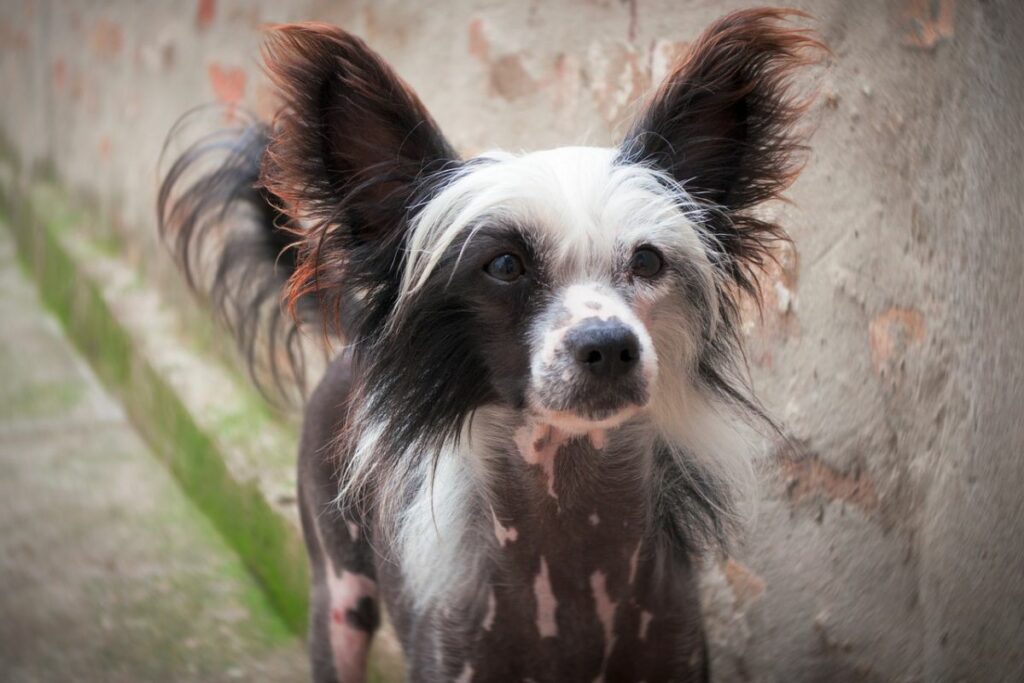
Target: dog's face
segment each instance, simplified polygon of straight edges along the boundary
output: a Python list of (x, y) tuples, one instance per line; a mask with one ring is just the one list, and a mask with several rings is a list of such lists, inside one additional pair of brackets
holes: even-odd
[[(718, 312), (715, 275), (697, 223), (701, 210), (663, 175), (647, 167), (623, 161), (615, 149), (563, 148), (518, 156), (496, 154), (474, 161), (430, 200), (411, 221), (408, 254), (402, 279), (397, 316), (429, 310), (440, 319), (463, 310), (462, 326), (469, 331), (453, 364), (474, 356), (483, 370), (474, 380), (489, 385), (488, 397), (571, 434), (615, 427), (646, 408), (659, 392), (659, 367), (666, 366), (669, 377), (685, 376)], [(445, 326), (425, 326), (418, 345), (442, 347), (453, 342)]]
[(266, 61), (288, 105), (279, 118), (263, 174), (265, 184), (297, 218), (317, 226), (302, 237), (291, 298), (316, 293), (331, 316), (344, 303), (356, 308), (348, 334), (362, 355), (365, 390), (371, 410), (390, 416), (388, 434), (399, 445), (428, 433), (452, 437), (477, 407), (500, 403), (572, 434), (613, 428), (641, 412), (675, 401), (697, 382), (729, 394), (724, 368), (735, 345), (736, 292), (753, 289), (752, 274), (782, 230), (749, 214), (752, 207), (781, 193), (796, 174), (799, 143), (790, 130), (800, 111), (789, 90), (790, 73), (816, 44), (803, 33), (782, 29), (771, 12), (732, 15), (699, 38), (636, 119), (617, 148), (565, 148), (516, 156), (498, 153), (461, 161), (413, 92), (361, 41), (335, 28), (316, 25), (289, 26), (272, 35)]

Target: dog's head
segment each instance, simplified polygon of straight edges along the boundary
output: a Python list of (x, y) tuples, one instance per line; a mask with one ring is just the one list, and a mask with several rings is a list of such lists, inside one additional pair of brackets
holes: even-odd
[(753, 274), (782, 230), (750, 213), (752, 207), (779, 194), (796, 175), (800, 147), (791, 129), (801, 109), (790, 89), (791, 72), (817, 44), (803, 32), (784, 28), (782, 11), (760, 10), (731, 14), (698, 38), (639, 114), (617, 148), (565, 148), (519, 155), (493, 153), (462, 161), (410, 88), (360, 40), (333, 27), (304, 24), (273, 31), (266, 58), (287, 103), (277, 121), (263, 175), (266, 186), (307, 229), (301, 236), (297, 270), (289, 289), (293, 300), (315, 292), (330, 315), (347, 306), (353, 322), (345, 332), (362, 356), (366, 393), (375, 408), (393, 417), (387, 433), (405, 443), (425, 433), (451, 437), (475, 409), (492, 403), (512, 407), (570, 433), (598, 432), (674, 401), (696, 383), (729, 393), (724, 367), (734, 349), (737, 296), (754, 291)]

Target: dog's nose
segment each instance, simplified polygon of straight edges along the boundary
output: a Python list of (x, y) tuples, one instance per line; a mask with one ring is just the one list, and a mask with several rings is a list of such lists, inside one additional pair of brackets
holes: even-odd
[(638, 363), (640, 355), (639, 339), (630, 327), (615, 319), (584, 322), (569, 333), (566, 340), (569, 350), (579, 365), (594, 375), (600, 377), (618, 377), (629, 373)]

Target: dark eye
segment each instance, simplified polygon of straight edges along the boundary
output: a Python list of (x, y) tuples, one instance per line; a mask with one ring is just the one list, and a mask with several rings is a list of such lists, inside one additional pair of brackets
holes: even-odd
[(500, 281), (507, 282), (511, 282), (517, 279), (523, 275), (524, 271), (523, 263), (519, 257), (513, 254), (502, 254), (490, 261), (484, 271), (490, 276)]
[(633, 253), (630, 263), (630, 271), (634, 276), (642, 278), (651, 278), (658, 274), (662, 269), (663, 264), (660, 256), (656, 251), (646, 248), (642, 248)]

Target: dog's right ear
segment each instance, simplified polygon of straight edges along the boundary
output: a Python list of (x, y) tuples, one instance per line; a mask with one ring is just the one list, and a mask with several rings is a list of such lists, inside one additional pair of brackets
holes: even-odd
[(344, 292), (377, 287), (396, 276), (401, 266), (401, 243), (408, 212), (425, 191), (430, 178), (458, 165), (458, 157), (415, 93), (377, 54), (358, 38), (330, 25), (307, 23), (272, 27), (263, 52), (267, 70), (283, 99), (262, 168), (262, 183), (293, 221), (298, 236), (298, 266), (289, 284), (288, 298), (293, 304), (306, 295), (314, 294), (329, 317), (336, 315)]

